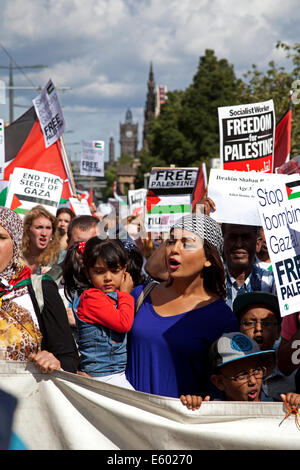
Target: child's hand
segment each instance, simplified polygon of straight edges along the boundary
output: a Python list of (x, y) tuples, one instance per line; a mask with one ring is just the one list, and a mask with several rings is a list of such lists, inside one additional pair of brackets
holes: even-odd
[(280, 396), (284, 402), (285, 401), (291, 408), (299, 408), (300, 404), (300, 394), (290, 392), (285, 395), (286, 394), (281, 394)]
[(209, 401), (211, 397), (207, 396), (203, 399), (205, 400), (203, 400), (201, 396), (191, 395), (181, 395), (180, 398), (181, 401), (184, 406), (187, 406), (188, 409), (190, 409), (194, 410), (199, 409), (203, 401)]
[(120, 288), (119, 290), (125, 292), (130, 293), (134, 287), (133, 282), (131, 275), (127, 272), (125, 272), (124, 275), (123, 279), (121, 283)]

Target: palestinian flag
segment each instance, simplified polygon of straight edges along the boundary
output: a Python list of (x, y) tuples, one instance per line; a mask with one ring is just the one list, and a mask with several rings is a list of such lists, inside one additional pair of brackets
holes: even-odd
[(300, 180), (292, 182), (286, 184), (287, 195), (289, 200), (299, 198), (300, 196)]
[(48, 172), (63, 179), (64, 183), (60, 204), (66, 203), (73, 194), (71, 183), (73, 177), (65, 157), (64, 150), (59, 140), (46, 149), (44, 139), (38, 118), (32, 106), (28, 111), (4, 129), (5, 135), (5, 160), (4, 181), (0, 181), (0, 205), (5, 205), (6, 195), (9, 178), (15, 167), (26, 168)]
[(94, 144), (94, 148), (98, 149), (102, 149), (103, 147), (102, 142), (95, 142)]
[(47, 92), (49, 96), (54, 90), (54, 86), (52, 82), (50, 82), (47, 88)]
[(273, 165), (274, 171), (289, 160), (290, 156), (291, 142), (291, 136), (292, 114), (292, 93), (290, 93), (290, 99), (288, 108), (285, 114), (279, 120), (276, 125), (275, 134), (274, 157), (274, 163)]

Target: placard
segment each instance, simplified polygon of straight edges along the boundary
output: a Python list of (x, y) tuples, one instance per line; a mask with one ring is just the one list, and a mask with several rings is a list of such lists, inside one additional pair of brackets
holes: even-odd
[(44, 137), (46, 149), (47, 148), (57, 141), (62, 135), (65, 129), (65, 123), (62, 111), (54, 85), (51, 78), (39, 96), (32, 100), (39, 120)]
[(147, 191), (147, 189), (141, 188), (142, 189), (133, 190), (129, 190), (128, 193), (128, 200), (129, 210), (130, 214), (142, 217), (144, 217), (145, 206)]
[(253, 171), (269, 173), (273, 172), (273, 159), (275, 135), (275, 127), (276, 127), (274, 106), (273, 99), (265, 102), (223, 107), (218, 108), (220, 144), (220, 150), (221, 168), (226, 170), (249, 171)]
[(280, 178), (277, 182), (266, 181), (260, 184), (256, 187), (255, 192), (262, 228), (263, 227), (269, 254), (272, 265), (276, 285), (277, 295), (282, 316), (297, 312), (299, 312), (300, 298), (300, 184), (300, 175), (288, 175), (284, 181)]
[(80, 167), (80, 175), (100, 177), (104, 177), (104, 141), (92, 141), (82, 140), (82, 147)]
[(154, 168), (150, 173), (146, 203), (145, 227), (148, 232), (168, 232), (173, 224), (181, 217), (192, 212), (192, 207), (193, 195), (197, 180), (199, 168)]
[(51, 214), (56, 215), (57, 207), (60, 201), (63, 187), (63, 180), (55, 175), (30, 169), (22, 168), (15, 168), (10, 177), (8, 188), (7, 197), (5, 206), (10, 208), (16, 212), (21, 216), (23, 216), (36, 205), (43, 205)]
[(264, 182), (271, 181), (282, 181), (287, 177), (286, 175), (251, 172), (247, 173), (243, 172), (215, 169), (211, 169), (208, 186), (208, 197), (212, 199), (216, 206), (216, 210), (210, 214), (213, 219), (220, 223), (242, 224), (260, 226), (260, 218), (257, 206), (255, 191), (256, 187)]
[(83, 215), (92, 215), (88, 203), (88, 201), (84, 198), (80, 200), (76, 198), (69, 198), (69, 200), (71, 207), (76, 216)]

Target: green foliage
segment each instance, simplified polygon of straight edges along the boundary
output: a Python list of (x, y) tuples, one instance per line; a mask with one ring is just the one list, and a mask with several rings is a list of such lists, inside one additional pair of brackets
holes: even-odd
[(131, 166), (133, 164), (133, 160), (134, 160), (132, 156), (131, 155), (127, 153), (123, 153), (118, 160), (118, 164), (126, 165)]
[(113, 197), (113, 184), (116, 179), (117, 175), (117, 169), (116, 164), (114, 164), (106, 169), (105, 172), (105, 177), (107, 184), (106, 188), (102, 190), (102, 197), (105, 202), (108, 198)]
[(206, 50), (204, 56), (200, 58), (198, 70), (193, 78), (192, 84), (184, 91), (169, 92), (167, 102), (162, 106), (160, 115), (152, 120), (149, 127), (148, 142), (151, 156), (159, 157), (167, 166), (173, 164), (177, 166), (191, 166), (206, 161), (210, 158), (219, 156), (219, 146), (218, 107), (238, 103), (238, 97), (237, 93), (238, 81), (234, 74), (233, 67), (224, 59), (218, 60), (212, 50)]
[[(236, 77), (233, 66), (228, 63), (226, 59), (218, 59), (215, 55), (213, 50), (206, 50), (204, 56), (200, 57), (198, 68), (190, 85), (184, 90), (168, 92), (168, 100), (161, 107), (160, 115), (152, 119), (149, 125), (148, 143), (150, 151), (141, 153), (141, 164), (139, 168), (135, 187), (144, 187), (144, 174), (150, 171), (153, 166), (169, 166), (173, 164), (178, 167), (187, 166), (200, 166), (202, 162), (207, 163), (208, 170), (210, 158), (219, 157), (219, 138), (218, 107), (259, 102), (274, 99), (276, 119), (279, 120), (286, 111), (289, 103), (289, 95), (291, 88), (295, 88), (295, 97), (300, 100), (300, 83), (295, 81), (300, 79), (300, 44), (289, 45), (279, 40), (275, 47), (284, 53), (287, 61), (287, 67), (279, 66), (273, 61), (268, 62), (267, 71), (259, 71), (256, 65), (252, 65), (249, 71), (240, 78)], [(300, 107), (295, 102), (293, 106), (292, 123), (291, 156), (300, 155)]]

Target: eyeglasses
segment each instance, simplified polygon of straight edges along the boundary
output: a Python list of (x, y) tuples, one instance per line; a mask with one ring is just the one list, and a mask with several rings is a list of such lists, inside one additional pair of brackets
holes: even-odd
[(251, 376), (253, 376), (257, 379), (260, 379), (264, 377), (266, 373), (266, 367), (262, 366), (263, 367), (259, 367), (255, 368), (252, 372), (242, 372), (236, 376), (234, 377), (227, 376), (223, 374), (220, 374), (227, 379), (234, 381), (240, 384), (245, 383), (243, 382), (248, 382)]
[(273, 326), (278, 325), (276, 324), (278, 323), (271, 320), (242, 320), (241, 323), (241, 327), (242, 325), (245, 329), (249, 329), (256, 328), (257, 323), (260, 323), (262, 328), (270, 328)]

